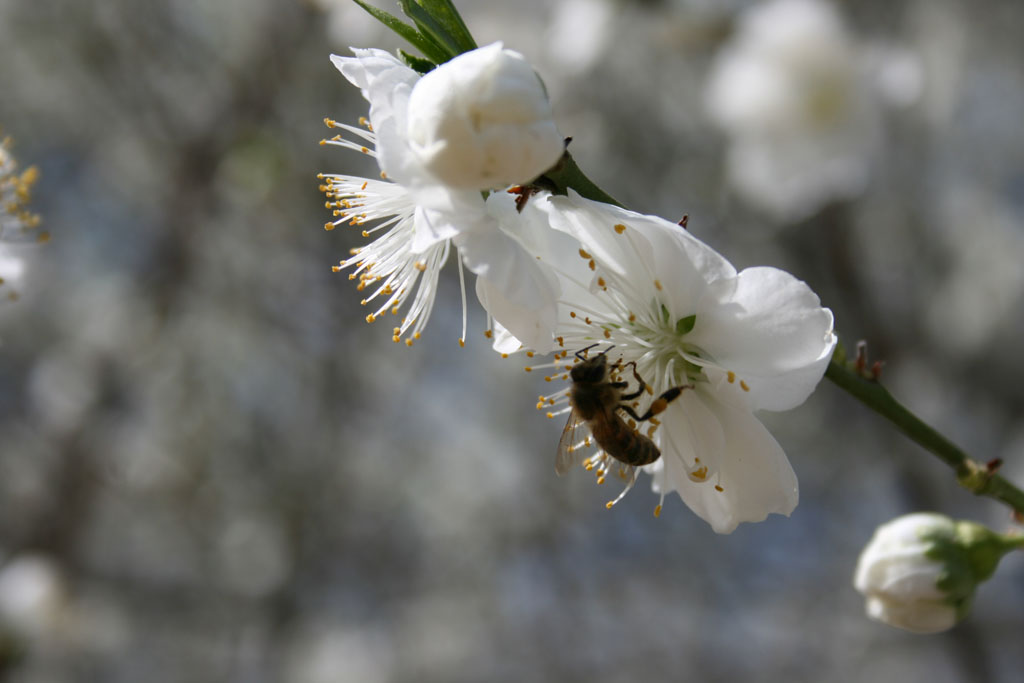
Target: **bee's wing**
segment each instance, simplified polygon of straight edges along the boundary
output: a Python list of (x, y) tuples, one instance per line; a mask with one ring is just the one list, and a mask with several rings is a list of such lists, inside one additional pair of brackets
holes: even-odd
[(584, 449), (579, 442), (577, 435), (586, 431), (585, 422), (579, 415), (576, 410), (572, 410), (565, 427), (560, 438), (556, 455), (555, 470), (558, 475), (563, 475), (582, 460)]

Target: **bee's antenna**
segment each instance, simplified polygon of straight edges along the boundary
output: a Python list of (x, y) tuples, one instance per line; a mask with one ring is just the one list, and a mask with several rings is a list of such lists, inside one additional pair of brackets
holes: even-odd
[[(600, 344), (600, 341), (578, 350), (575, 354), (576, 358), (581, 361), (585, 360), (585, 356), (586, 352)], [(606, 352), (602, 352), (601, 356), (602, 355)]]

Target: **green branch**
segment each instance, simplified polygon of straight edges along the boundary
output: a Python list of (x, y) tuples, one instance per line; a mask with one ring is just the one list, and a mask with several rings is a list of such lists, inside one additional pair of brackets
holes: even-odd
[(990, 497), (1011, 507), (1018, 516), (1024, 516), (1024, 492), (999, 475), (991, 468), (970, 458), (966, 453), (899, 403), (876, 379), (877, 370), (867, 370), (863, 361), (847, 361), (841, 346), (836, 351), (824, 375), (838, 386), (869, 408), (888, 420), (907, 436), (948, 465), (956, 474), (959, 483), (974, 494)]

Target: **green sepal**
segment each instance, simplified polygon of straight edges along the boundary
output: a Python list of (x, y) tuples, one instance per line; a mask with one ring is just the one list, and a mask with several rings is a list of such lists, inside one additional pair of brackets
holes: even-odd
[(379, 21), (419, 50), (430, 60), (436, 63), (447, 61), (449, 56), (444, 49), (426, 36), (422, 35), (416, 28), (405, 23), (398, 18), (361, 0), (352, 0)]
[(675, 330), (677, 335), (682, 336), (692, 331), (695, 325), (696, 318), (696, 314), (694, 314), (677, 320)]
[(422, 75), (436, 68), (437, 64), (427, 59), (417, 57), (408, 53), (403, 50), (399, 49), (399, 55), (406, 64), (408, 66)]
[(671, 316), (669, 311), (664, 304), (660, 304), (660, 311), (663, 325), (669, 322)]
[(943, 571), (935, 585), (945, 594), (950, 604), (957, 608), (959, 614), (966, 614), (978, 585), (992, 576), (1003, 556), (1014, 548), (1015, 544), (1002, 535), (974, 522), (956, 521), (951, 529), (943, 529), (923, 534), (922, 539), (932, 544), (925, 556), (943, 565)]

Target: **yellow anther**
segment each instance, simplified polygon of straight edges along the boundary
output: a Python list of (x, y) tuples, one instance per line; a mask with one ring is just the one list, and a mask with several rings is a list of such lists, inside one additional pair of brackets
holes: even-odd
[(552, 377), (550, 376), (545, 376), (544, 378), (546, 382), (550, 382), (552, 381)]
[(654, 512), (654, 514), (653, 512), (655, 518), (659, 518), (662, 510), (662, 506), (660, 504), (655, 507)]
[(606, 287), (606, 283), (603, 277), (598, 276), (597, 282), (598, 286), (602, 287), (602, 288)]
[[(366, 318), (367, 323), (371, 323), (375, 322), (376, 319), (375, 315), (371, 313), (371, 314), (367, 315)], [(361, 303), (365, 303), (365, 300), (364, 302)]]
[(546, 415), (549, 419), (553, 419), (555, 417), (554, 413), (549, 411), (549, 412), (546, 413)]
[(625, 225), (620, 223), (614, 226), (614, 230), (619, 234), (623, 234), (626, 230), (626, 226)]
[(570, 311), (569, 314), (571, 318), (576, 318), (577, 316), (577, 315), (574, 311)]
[(541, 410), (544, 406), (545, 404), (544, 400), (540, 401), (536, 404), (536, 408), (537, 410)]
[(412, 347), (413, 345), (413, 340), (411, 339), (407, 339), (405, 342), (408, 347)]
[(509, 354), (507, 353), (502, 353), (501, 356), (504, 359), (508, 358)]
[(594, 270), (596, 269), (596, 265), (595, 260), (591, 259), (588, 264), (589, 269), (593, 271)]
[(736, 374), (732, 371), (728, 371), (727, 376), (727, 381), (730, 383), (734, 383), (736, 378)]
[(324, 118), (324, 123), (327, 127), (332, 128), (336, 127), (335, 126), (335, 121), (327, 117)]
[(635, 322), (636, 320), (636, 315), (632, 313), (631, 312), (628, 318), (629, 322)]
[(458, 342), (461, 349), (465, 347), (465, 341), (463, 338), (459, 338)]
[(535, 355), (535, 353), (531, 351), (526, 351), (526, 356), (529, 358), (533, 358)]
[(421, 338), (421, 333), (419, 332), (415, 332), (413, 336), (413, 338), (418, 340), (419, 339)]
[(606, 509), (612, 509), (613, 505), (614, 505), (614, 501), (608, 501), (606, 504)]
[(525, 366), (524, 369), (527, 372), (532, 372), (533, 368), (529, 366)]
[(722, 492), (724, 491), (723, 487), (722, 487), (719, 485), (715, 485), (714, 487), (716, 491)]
[(611, 333), (609, 329), (605, 329), (604, 332), (604, 334), (605, 338), (610, 339), (611, 335)]
[(654, 279), (654, 284), (657, 290), (662, 291), (663, 289), (662, 285), (658, 279)]
[(597, 485), (601, 485), (606, 482), (605, 481), (605, 477), (602, 473), (597, 479)]
[(492, 330), (488, 329), (489, 330), (485, 330), (484, 335), (488, 339), (492, 338), (493, 334)]
[(592, 258), (590, 254), (583, 249), (579, 249), (579, 253), (582, 258), (588, 260)]
[(341, 266), (335, 265), (336, 266), (332, 266), (332, 272), (336, 272), (335, 273), (339, 272), (342, 268)]
[(393, 338), (393, 342), (397, 343), (400, 342), (400, 336), (398, 335), (393, 335), (392, 340)]
[(360, 188), (361, 191), (365, 190), (368, 184), (368, 180), (367, 182), (364, 182)]
[(740, 382), (740, 386), (743, 391), (747, 392), (751, 391), (750, 390), (749, 386), (744, 382), (746, 381), (741, 380)]
[(413, 264), (417, 271), (424, 272), (426, 269), (426, 263), (421, 261), (419, 261)]
[(365, 147), (361, 147), (360, 150), (362, 153), (367, 154), (369, 153), (369, 149), (368, 148), (364, 146)]
[(328, 222), (329, 223), (325, 223), (324, 227), (325, 231), (330, 231), (334, 230), (336, 226), (334, 223)]
[(694, 481), (702, 482), (707, 478), (708, 468), (704, 466), (690, 473), (689, 474), (690, 479)]

